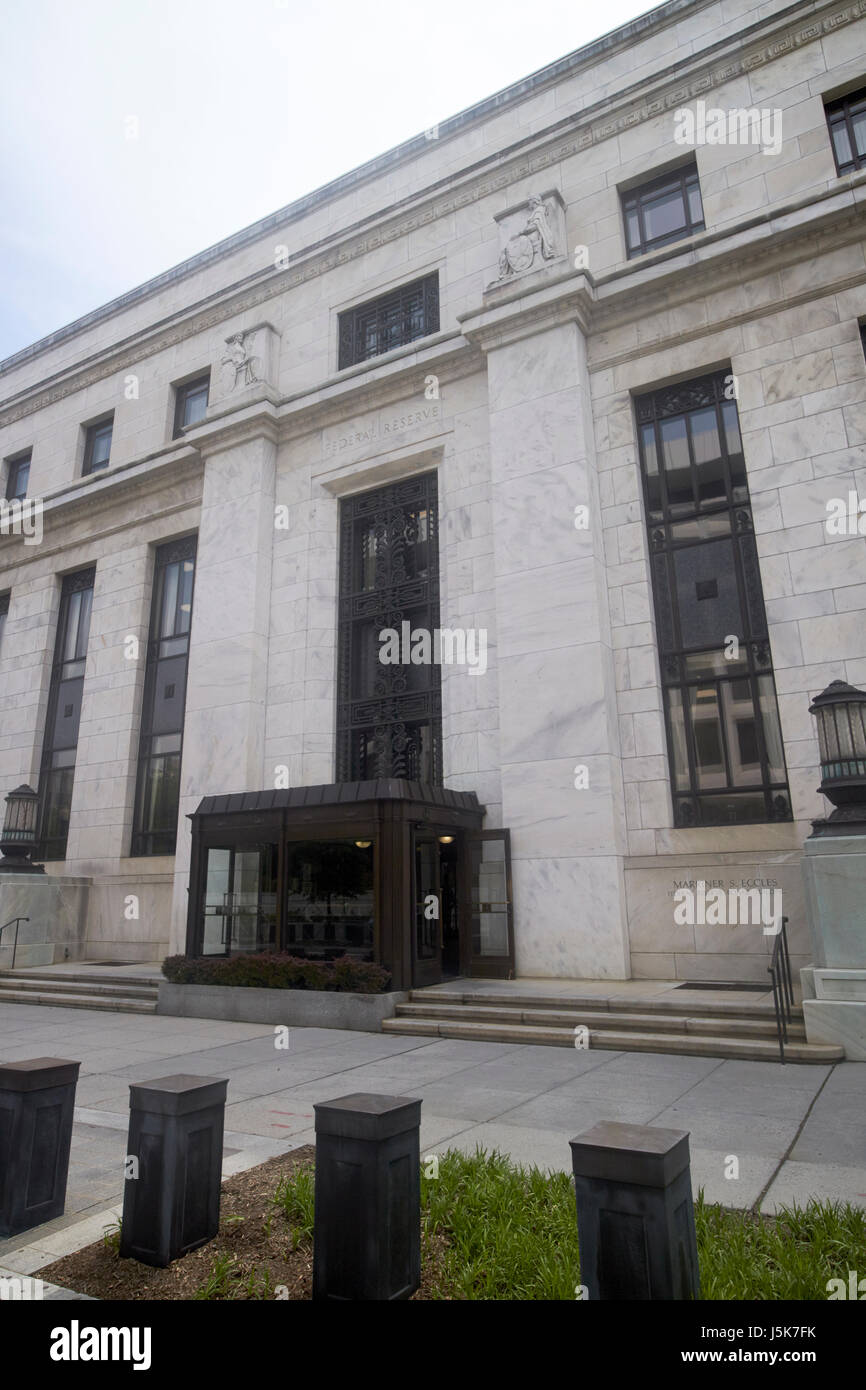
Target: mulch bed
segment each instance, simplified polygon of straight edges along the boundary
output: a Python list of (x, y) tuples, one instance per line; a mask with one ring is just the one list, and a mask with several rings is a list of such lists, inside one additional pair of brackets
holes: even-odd
[[(291, 1231), (283, 1212), (272, 1203), (279, 1179), (315, 1161), (315, 1147), (307, 1145), (271, 1159), (223, 1182), (219, 1233), (212, 1241), (160, 1270), (129, 1259), (122, 1259), (101, 1240), (40, 1269), (37, 1273), (40, 1278), (102, 1300), (190, 1300), (205, 1285), (219, 1256), (233, 1259), (230, 1289), (214, 1295), (218, 1300), (260, 1298), (263, 1276), (269, 1276), (272, 1287), (283, 1286), (282, 1299), (309, 1300), (312, 1295), (313, 1243), (304, 1240), (293, 1250)], [(414, 1299), (430, 1299), (439, 1243), (433, 1251), (426, 1251), (422, 1260), (422, 1284)], [(252, 1273), (254, 1293), (246, 1282)]]

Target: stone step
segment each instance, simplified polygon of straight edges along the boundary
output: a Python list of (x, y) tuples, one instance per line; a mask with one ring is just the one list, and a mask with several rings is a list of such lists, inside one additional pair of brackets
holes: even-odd
[(117, 996), (148, 999), (156, 999), (158, 992), (158, 983), (116, 978), (94, 980), (87, 976), (54, 976), (50, 977), (0, 972), (0, 998), (7, 990), (43, 992), (47, 989), (56, 993), (91, 994), (95, 996)]
[[(590, 1028), (589, 1041), (590, 1049), (663, 1053), (774, 1061), (779, 1061), (779, 1048), (776, 1040), (727, 1036), (706, 1036), (676, 1033), (632, 1032)], [(390, 1033), (483, 1041), (574, 1047), (574, 1038), (571, 1028), (513, 1023), (493, 1023), (396, 1017), (382, 1021), (382, 1031)], [(844, 1059), (844, 1049), (838, 1046), (808, 1043), (794, 1040), (785, 1046), (785, 1061), (827, 1064)]]
[(147, 999), (120, 995), (77, 994), (55, 991), (52, 987), (41, 992), (20, 990), (8, 987), (0, 988), (0, 1003), (16, 1003), (122, 1012), (155, 1014), (157, 1009), (156, 997)]
[[(644, 997), (636, 996), (611, 997), (595, 995), (577, 996), (554, 994), (488, 990), (478, 991), (441, 990), (438, 986), (429, 990), (419, 989), (410, 991), (410, 1003), (508, 1007), (517, 1010), (537, 1009), (552, 1010), (589, 1010), (596, 1013), (656, 1015), (694, 1017), (776, 1019), (772, 1000), (751, 1002), (708, 999), (693, 996), (686, 1000), (673, 998), (669, 995)], [(793, 1010), (794, 1018), (803, 1019), (802, 1008), (796, 1005)]]
[[(562, 1027), (588, 1026), (592, 1029), (719, 1035), (719, 1020), (694, 1016), (607, 1013), (586, 1009), (531, 1010), (516, 1007), (419, 1003), (410, 1002), (396, 1005), (397, 1017), (443, 1020), (467, 1021)], [(761, 1018), (728, 1018), (723, 1022), (727, 1036), (749, 1036), (775, 1039), (777, 1035), (775, 1019)], [(795, 1018), (789, 1026), (789, 1037), (805, 1040), (805, 1024)]]

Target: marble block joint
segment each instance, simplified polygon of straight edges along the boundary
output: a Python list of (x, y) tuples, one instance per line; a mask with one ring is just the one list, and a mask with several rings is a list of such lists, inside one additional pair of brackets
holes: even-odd
[(420, 1285), (420, 1164), (419, 1139), (421, 1100), (410, 1098), (358, 1093), (314, 1106), (316, 1142), (313, 1298), (331, 1300), (398, 1300), (410, 1298)]
[(120, 1255), (160, 1268), (214, 1238), (219, 1228), (221, 1170), (227, 1080), (180, 1074), (130, 1086), (130, 1118)]
[(603, 1121), (571, 1141), (580, 1252), (581, 1279), (590, 1300), (687, 1300), (699, 1297), (699, 1271), (690, 1174), (688, 1132)]
[(51, 1057), (39, 1057), (0, 1065), (0, 1237), (9, 1237), (63, 1215), (71, 1144), (75, 1093), (80, 1063)]

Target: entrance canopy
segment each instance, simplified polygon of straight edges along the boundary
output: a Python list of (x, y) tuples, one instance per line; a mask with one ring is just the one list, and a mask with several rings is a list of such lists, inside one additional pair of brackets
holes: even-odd
[[(346, 954), (378, 962), (391, 972), (393, 989), (402, 989), (441, 978), (444, 958), (451, 973), (470, 973), (474, 939), (488, 943), (489, 964), (497, 974), (512, 957), (506, 832), (481, 832), (485, 809), (474, 794), (395, 778), (206, 796), (193, 814), (187, 949), (189, 955), (227, 955), (244, 951), (281, 950), (326, 960)], [(473, 863), (484, 861), (483, 896), (491, 899), (491, 866), (498, 856), (502, 889), (495, 903), (481, 903), (473, 881)]]

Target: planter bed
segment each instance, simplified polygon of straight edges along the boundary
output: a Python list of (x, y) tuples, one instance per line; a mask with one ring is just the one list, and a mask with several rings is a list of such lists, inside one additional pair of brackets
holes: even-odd
[(162, 981), (159, 986), (157, 1013), (163, 1015), (241, 1022), (379, 1032), (382, 1020), (394, 1017), (397, 1004), (407, 1001), (409, 992), (357, 993), (328, 990), (293, 989), (187, 984), (178, 984)]

